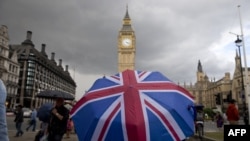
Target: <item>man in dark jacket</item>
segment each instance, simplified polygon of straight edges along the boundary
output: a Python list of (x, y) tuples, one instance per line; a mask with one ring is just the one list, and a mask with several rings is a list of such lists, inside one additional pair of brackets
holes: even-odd
[(61, 141), (63, 136), (66, 132), (67, 128), (67, 123), (69, 116), (69, 112), (67, 108), (65, 107), (64, 106), (64, 99), (60, 98), (59, 97), (56, 101), (56, 106), (52, 109), (51, 114), (48, 130), (49, 135), (48, 136), (48, 141)]
[(22, 105), (18, 105), (16, 108), (15, 116), (16, 114), (14, 121), (16, 124), (15, 124), (17, 131), (15, 137), (18, 137), (23, 135), (23, 132), (21, 128), (22, 127), (23, 117)]

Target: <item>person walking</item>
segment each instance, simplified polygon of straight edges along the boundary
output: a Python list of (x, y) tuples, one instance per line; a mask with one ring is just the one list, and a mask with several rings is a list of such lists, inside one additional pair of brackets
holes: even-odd
[(239, 114), (238, 110), (235, 104), (236, 101), (235, 100), (231, 100), (229, 104), (226, 112), (227, 118), (229, 122), (230, 125), (238, 125), (239, 115)]
[(22, 105), (18, 105), (16, 108), (16, 110), (15, 115), (16, 115), (14, 120), (17, 132), (16, 133), (15, 137), (18, 137), (23, 135), (23, 132), (21, 128), (22, 128), (23, 118), (23, 113), (22, 108), (23, 106)]
[(33, 141), (40, 141), (44, 138), (48, 139), (47, 138), (48, 134), (47, 129), (48, 131), (48, 123), (44, 121), (41, 121), (40, 125), (40, 129), (37, 133), (35, 137), (35, 140)]
[(32, 131), (34, 131), (36, 130), (36, 122), (37, 112), (35, 108), (33, 108), (31, 115), (29, 124), (27, 128), (26, 129), (27, 132), (32, 125), (33, 127)]
[(61, 141), (63, 137), (67, 130), (67, 124), (69, 117), (69, 110), (65, 107), (64, 106), (64, 99), (62, 98), (57, 98), (56, 101), (55, 107), (52, 109), (51, 114), (50, 121), (48, 127), (48, 141)]
[(73, 126), (73, 122), (71, 118), (69, 118), (67, 124), (67, 128), (66, 137), (64, 138), (70, 138), (70, 133), (72, 132)]
[(248, 113), (248, 109), (246, 109), (243, 113), (243, 117), (244, 123), (245, 125), (249, 125), (249, 119), (248, 115), (249, 117)]
[(223, 117), (220, 112), (217, 112), (215, 119), (216, 117), (216, 124), (219, 131), (221, 131), (221, 127), (222, 128), (224, 124), (224, 120)]
[(7, 126), (6, 115), (6, 109), (5, 105), (7, 93), (6, 92), (6, 88), (4, 84), (0, 78), (0, 141), (9, 141), (8, 132)]

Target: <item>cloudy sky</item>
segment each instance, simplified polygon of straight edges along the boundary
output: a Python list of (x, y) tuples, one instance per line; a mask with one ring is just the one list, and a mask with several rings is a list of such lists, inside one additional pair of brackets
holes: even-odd
[[(160, 71), (173, 81), (183, 83), (195, 83), (198, 60), (202, 63), (203, 69), (210, 79), (214, 78), (217, 80), (223, 77), (225, 72), (230, 72), (232, 78), (235, 62), (236, 47), (234, 43), (237, 34), (241, 35), (239, 10), (240, 11), (245, 42), (246, 55), (248, 67), (250, 63), (250, 50), (249, 46), (250, 42), (250, 19), (248, 15), (250, 12), (250, 2), (247, 0), (150, 0), (138, 0), (134, 1), (130, 0), (0, 0), (0, 25), (5, 25), (8, 27), (10, 40), (9, 44), (19, 44), (25, 40), (27, 31), (33, 31), (32, 40), (38, 50), (41, 50), (41, 44), (46, 43), (46, 53), (51, 57), (51, 52), (55, 52), (55, 60), (61, 59), (64, 66), (69, 65), (72, 78), (77, 82), (76, 98), (79, 99), (91, 86), (94, 81), (104, 75), (111, 75), (117, 73), (117, 43), (118, 33), (122, 26), (122, 21), (125, 15), (127, 5), (133, 28), (136, 34), (136, 70)], [(236, 7), (241, 4), (240, 8)]]

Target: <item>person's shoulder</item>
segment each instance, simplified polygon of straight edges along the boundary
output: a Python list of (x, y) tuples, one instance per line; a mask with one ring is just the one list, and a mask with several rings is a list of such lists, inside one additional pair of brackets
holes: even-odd
[(64, 106), (62, 106), (62, 108), (64, 111), (68, 111), (69, 113), (69, 110)]
[(69, 109), (65, 108), (65, 110), (69, 113), (70, 112)]

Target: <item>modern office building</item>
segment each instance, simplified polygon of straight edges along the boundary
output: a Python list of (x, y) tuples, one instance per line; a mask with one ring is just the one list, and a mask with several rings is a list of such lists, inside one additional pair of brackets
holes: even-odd
[(6, 107), (8, 108), (13, 107), (14, 103), (15, 104), (18, 87), (19, 69), (20, 68), (19, 65), (17, 57), (17, 53), (13, 50), (9, 48), (9, 39), (8, 30), (7, 26), (3, 25), (0, 28), (0, 78), (4, 83), (6, 87), (7, 94), (6, 103)]
[(62, 59), (59, 59), (58, 65), (55, 59), (55, 53), (53, 52), (51, 53), (51, 57), (49, 58), (45, 50), (46, 48), (46, 44), (42, 44), (39, 52), (31, 40), (32, 36), (32, 31), (27, 31), (26, 41), (25, 39), (20, 45), (11, 45), (9, 46), (11, 49), (16, 51), (18, 57), (18, 61), (20, 65), (19, 81), (18, 83), (19, 87), (17, 93), (17, 99), (16, 103), (20, 103), (26, 107), (39, 107), (42, 103), (47, 102), (53, 99), (38, 98), (37, 95), (41, 92), (47, 90), (55, 90), (67, 93), (75, 97), (76, 86), (75, 82), (70, 75), (68, 69), (68, 65), (65, 65), (65, 69), (63, 68), (62, 63)]

